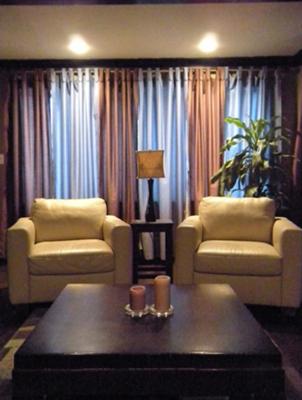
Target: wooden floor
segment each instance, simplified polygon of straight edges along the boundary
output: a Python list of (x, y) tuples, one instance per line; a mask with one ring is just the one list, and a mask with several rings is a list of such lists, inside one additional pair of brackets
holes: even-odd
[[(286, 381), (288, 400), (302, 400), (302, 309), (299, 309), (295, 317), (289, 316), (282, 313), (280, 309), (272, 307), (256, 306), (250, 306), (249, 308), (253, 315), (267, 332), (279, 348), (282, 354), (283, 362), (286, 374)], [(8, 298), (7, 279), (5, 265), (0, 265), (0, 353), (4, 345), (17, 329), (24, 321), (25, 317), (16, 312), (15, 308), (10, 305)]]

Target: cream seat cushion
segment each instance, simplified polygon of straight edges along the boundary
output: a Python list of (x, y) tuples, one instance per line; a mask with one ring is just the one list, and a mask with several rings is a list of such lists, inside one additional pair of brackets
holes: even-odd
[(280, 275), (282, 270), (281, 258), (273, 246), (267, 243), (262, 242), (222, 240), (209, 240), (201, 243), (195, 255), (195, 271), (207, 273), (237, 275), (247, 275), (265, 276)]
[(96, 239), (82, 239), (83, 240), (47, 241), (34, 244), (32, 253), (29, 257), (29, 263), (30, 273), (34, 275), (57, 275), (80, 274), (114, 271), (114, 257), (112, 249), (105, 241)]

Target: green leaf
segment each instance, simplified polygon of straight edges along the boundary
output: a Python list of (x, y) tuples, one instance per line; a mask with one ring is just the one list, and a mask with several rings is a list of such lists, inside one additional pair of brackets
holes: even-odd
[(245, 191), (245, 197), (254, 197), (254, 196), (257, 191), (257, 186), (250, 186), (252, 187), (247, 187)]
[[(251, 196), (255, 197), (264, 196), (272, 197), (282, 203), (285, 198), (284, 185), (290, 183), (291, 176), (288, 170), (283, 166), (283, 159), (292, 159), (295, 157), (288, 152), (287, 148), (292, 148), (293, 132), (279, 124), (280, 117), (274, 117), (269, 121), (262, 118), (254, 120), (250, 119), (248, 127), (240, 118), (226, 117), (225, 122), (233, 125), (242, 130), (227, 140), (221, 149), (221, 154), (223, 154), (241, 143), (241, 150), (236, 153), (233, 157), (224, 162), (217, 172), (211, 178), (211, 182), (219, 181), (219, 194), (224, 195), (231, 194), (238, 190), (242, 192), (246, 196)], [(283, 150), (286, 144), (286, 151)], [(285, 166), (289, 165), (288, 161)], [(239, 189), (236, 188), (238, 183)]]
[(230, 117), (226, 117), (225, 119), (225, 123), (226, 122), (230, 124), (233, 124), (239, 128), (243, 129), (245, 131), (248, 129), (245, 123), (238, 118)]

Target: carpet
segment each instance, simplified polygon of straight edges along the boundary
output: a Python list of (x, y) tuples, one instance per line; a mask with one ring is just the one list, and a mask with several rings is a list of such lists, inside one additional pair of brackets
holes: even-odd
[(15, 353), (29, 335), (34, 329), (37, 323), (45, 311), (45, 309), (37, 309), (30, 315), (22, 325), (5, 345), (0, 351), (0, 400), (11, 400), (12, 395), (11, 374), (13, 368), (14, 356)]

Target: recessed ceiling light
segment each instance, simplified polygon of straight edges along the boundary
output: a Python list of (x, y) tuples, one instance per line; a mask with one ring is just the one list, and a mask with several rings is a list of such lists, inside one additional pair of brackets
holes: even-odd
[(215, 34), (210, 33), (205, 35), (198, 45), (198, 47), (202, 52), (209, 53), (214, 52), (218, 47), (218, 43), (217, 38)]
[(84, 39), (79, 35), (76, 35), (72, 37), (68, 46), (69, 49), (73, 52), (80, 55), (83, 54), (87, 53), (90, 49), (90, 47)]

